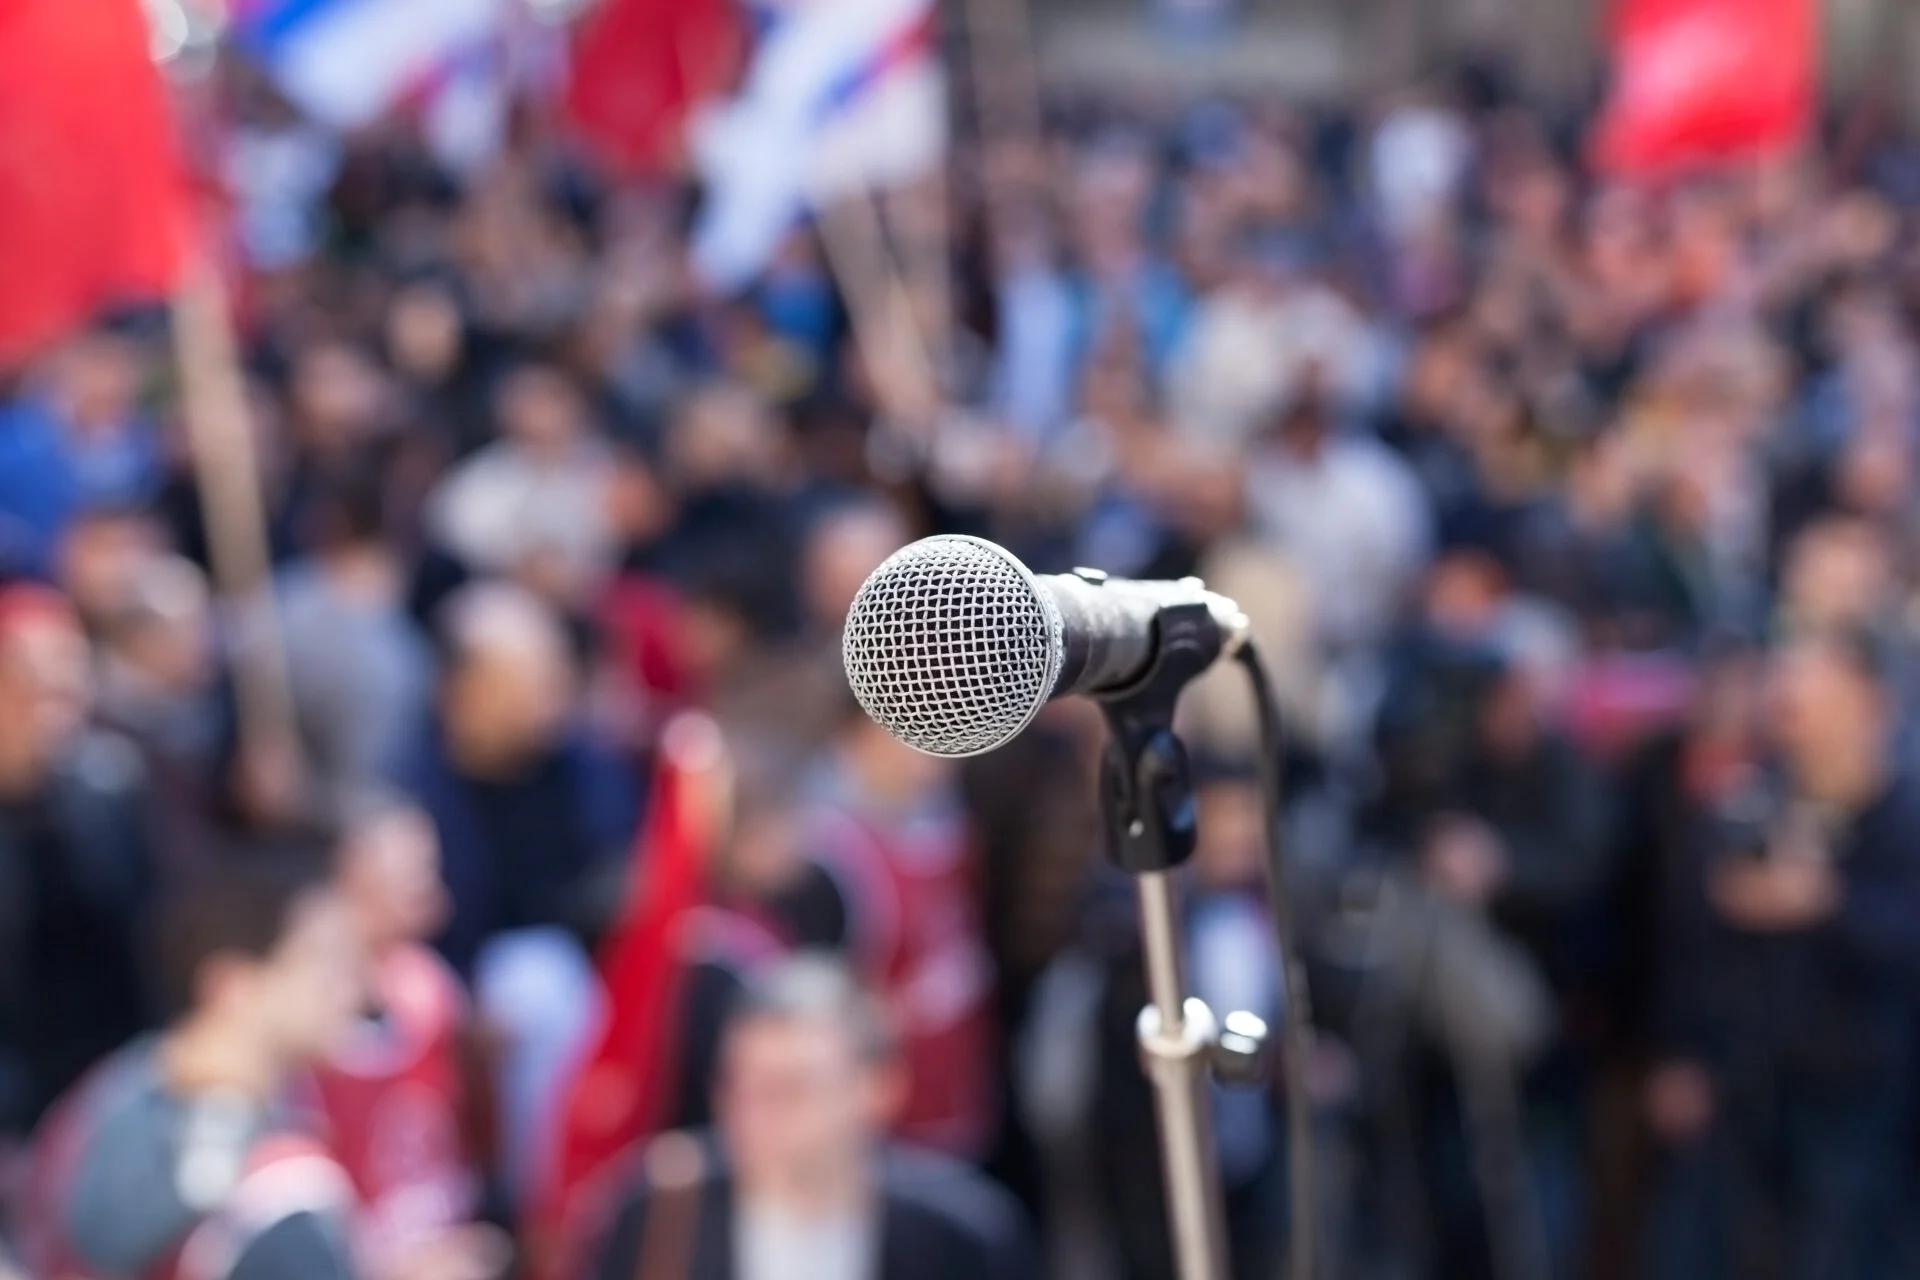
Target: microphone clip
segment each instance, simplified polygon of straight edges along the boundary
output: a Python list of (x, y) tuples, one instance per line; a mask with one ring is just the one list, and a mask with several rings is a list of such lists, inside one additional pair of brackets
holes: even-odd
[(1180, 692), (1220, 656), (1223, 636), (1206, 598), (1197, 595), (1193, 600), (1166, 604), (1156, 615), (1153, 659), (1144, 673), (1126, 688), (1096, 695), (1110, 730), (1102, 761), (1101, 798), (1111, 860), (1134, 874), (1169, 871), (1194, 853), (1198, 822), (1187, 750), (1172, 728)]

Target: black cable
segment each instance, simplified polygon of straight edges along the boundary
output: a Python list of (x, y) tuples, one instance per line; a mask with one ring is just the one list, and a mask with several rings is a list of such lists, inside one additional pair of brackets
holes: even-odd
[(1258, 721), (1260, 748), (1260, 782), (1266, 839), (1269, 897), (1281, 967), (1284, 1003), (1280, 1061), (1287, 1111), (1290, 1210), (1288, 1280), (1314, 1280), (1315, 1244), (1318, 1216), (1314, 1176), (1314, 1136), (1312, 1106), (1306, 1083), (1307, 1063), (1313, 1047), (1310, 1000), (1305, 972), (1295, 947), (1285, 877), (1282, 804), (1283, 796), (1284, 741), (1280, 713), (1267, 670), (1250, 638), (1234, 654), (1251, 684)]

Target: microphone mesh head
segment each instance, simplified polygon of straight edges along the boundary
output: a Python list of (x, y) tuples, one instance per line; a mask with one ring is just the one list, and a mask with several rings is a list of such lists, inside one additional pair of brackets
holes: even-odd
[(993, 750), (1020, 732), (1050, 695), (1059, 675), (1063, 655), (1062, 622), (1055, 604), (1017, 559), (997, 545), (970, 537), (942, 536), (920, 540), (893, 554), (866, 579), (849, 611), (843, 638), (843, 658), (852, 689), (867, 714), (898, 740), (928, 754), (959, 757)]

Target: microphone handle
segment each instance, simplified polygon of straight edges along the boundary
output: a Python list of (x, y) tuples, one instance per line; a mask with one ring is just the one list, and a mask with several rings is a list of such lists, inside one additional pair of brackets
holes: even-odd
[(1201, 599), (1205, 593), (1190, 584), (1107, 579), (1090, 570), (1080, 573), (1036, 576), (1039, 587), (1050, 595), (1063, 621), (1061, 672), (1049, 698), (1122, 689), (1145, 672), (1154, 656), (1156, 616), (1167, 605)]

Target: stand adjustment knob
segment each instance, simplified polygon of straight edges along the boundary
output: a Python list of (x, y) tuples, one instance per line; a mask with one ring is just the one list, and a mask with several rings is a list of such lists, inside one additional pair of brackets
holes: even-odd
[(1212, 1065), (1217, 1078), (1224, 1084), (1247, 1087), (1263, 1084), (1267, 1080), (1269, 1029), (1264, 1019), (1245, 1011), (1234, 1011), (1224, 1016), (1212, 1048)]

